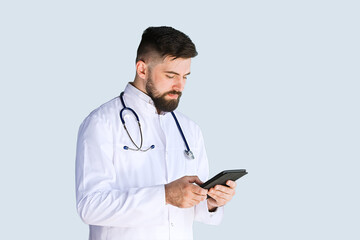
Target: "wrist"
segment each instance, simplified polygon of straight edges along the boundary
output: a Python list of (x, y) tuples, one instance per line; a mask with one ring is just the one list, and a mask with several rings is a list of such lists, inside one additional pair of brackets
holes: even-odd
[(213, 205), (212, 206), (211, 201), (210, 202), (208, 198), (207, 200), (207, 205), (209, 213), (210, 212), (215, 212), (217, 210), (218, 206)]

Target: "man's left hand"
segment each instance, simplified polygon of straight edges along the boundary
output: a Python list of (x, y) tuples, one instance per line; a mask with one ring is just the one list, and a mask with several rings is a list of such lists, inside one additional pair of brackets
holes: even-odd
[(236, 182), (229, 180), (226, 183), (227, 186), (219, 185), (217, 185), (209, 190), (207, 194), (212, 198), (207, 198), (208, 207), (209, 211), (215, 211), (217, 207), (223, 206), (229, 202), (235, 194)]

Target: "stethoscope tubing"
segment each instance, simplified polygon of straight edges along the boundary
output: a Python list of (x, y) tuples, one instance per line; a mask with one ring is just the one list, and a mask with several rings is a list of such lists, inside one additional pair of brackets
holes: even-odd
[(174, 112), (171, 112), (172, 115), (174, 119), (178, 129), (184, 142), (186, 149), (187, 152), (191, 152), (191, 151), (188, 144), (184, 134), (180, 125), (176, 116)]
[[(150, 147), (146, 149), (142, 149), (143, 141), (143, 136), (140, 121), (138, 116), (134, 110), (133, 109), (126, 106), (123, 98), (124, 92), (122, 92), (119, 96), (123, 107), (119, 114), (120, 116), (121, 121), (125, 130), (131, 141), (136, 148), (131, 148), (127, 146), (123, 146), (125, 150), (129, 150), (145, 152), (151, 149), (155, 149), (155, 145), (151, 145)], [(125, 110), (127, 110), (131, 111), (136, 118), (138, 125), (140, 133), (141, 143), (140, 141), (140, 146), (137, 145), (132, 138), (126, 127), (125, 121), (122, 115)], [(186, 139), (179, 122), (174, 112), (171, 112), (181, 136), (184, 142), (186, 148), (185, 153), (186, 156), (191, 159), (194, 159), (194, 156), (188, 144)]]

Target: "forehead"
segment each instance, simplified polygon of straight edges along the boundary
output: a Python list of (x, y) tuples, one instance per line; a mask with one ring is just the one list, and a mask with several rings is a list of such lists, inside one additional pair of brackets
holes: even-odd
[(175, 58), (171, 56), (167, 56), (154, 67), (154, 70), (161, 71), (172, 71), (177, 72), (183, 74), (190, 72), (191, 60), (191, 58)]

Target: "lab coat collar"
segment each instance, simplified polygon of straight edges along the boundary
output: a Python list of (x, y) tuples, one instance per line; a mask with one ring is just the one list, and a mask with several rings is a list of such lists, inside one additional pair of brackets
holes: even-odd
[[(125, 94), (128, 94), (132, 96), (133, 97), (138, 98), (135, 100), (141, 100), (143, 104), (140, 105), (146, 104), (145, 105), (145, 109), (146, 109), (152, 113), (158, 114), (158, 113), (153, 101), (150, 96), (149, 96), (140, 90), (138, 89), (130, 83), (128, 83), (124, 91)], [(162, 112), (158, 115), (163, 115), (167, 114), (167, 112)]]

